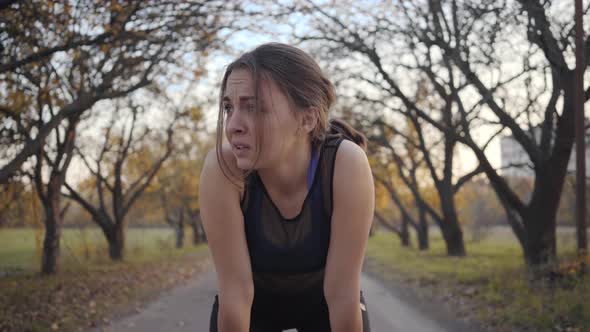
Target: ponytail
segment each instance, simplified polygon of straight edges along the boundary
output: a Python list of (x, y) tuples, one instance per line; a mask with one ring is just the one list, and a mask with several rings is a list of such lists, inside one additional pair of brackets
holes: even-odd
[(368, 141), (364, 134), (354, 128), (343, 120), (335, 119), (331, 119), (329, 122), (329, 126), (328, 135), (340, 135), (353, 142), (360, 146), (363, 150), (367, 150)]

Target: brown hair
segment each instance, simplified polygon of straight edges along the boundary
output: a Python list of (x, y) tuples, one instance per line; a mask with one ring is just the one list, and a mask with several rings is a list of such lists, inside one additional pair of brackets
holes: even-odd
[[(228, 167), (221, 153), (221, 145), (224, 133), (225, 120), (222, 99), (224, 95), (228, 78), (233, 71), (239, 69), (246, 69), (250, 71), (255, 89), (255, 114), (260, 114), (260, 82), (262, 78), (272, 79), (287, 98), (290, 104), (306, 111), (316, 111), (318, 120), (316, 127), (310, 134), (312, 146), (316, 147), (322, 144), (327, 134), (340, 134), (353, 141), (366, 149), (366, 137), (343, 121), (339, 120), (328, 120), (328, 113), (335, 100), (335, 90), (333, 84), (323, 73), (313, 58), (300, 49), (286, 44), (276, 43), (268, 43), (260, 45), (251, 51), (245, 53), (228, 65), (221, 83), (219, 102), (219, 113), (217, 125), (217, 138), (216, 151), (223, 173), (227, 176)], [(257, 151), (259, 151), (262, 139), (262, 132), (255, 128)]]

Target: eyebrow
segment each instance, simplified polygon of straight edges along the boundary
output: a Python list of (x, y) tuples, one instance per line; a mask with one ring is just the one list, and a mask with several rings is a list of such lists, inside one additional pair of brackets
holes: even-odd
[[(256, 99), (256, 97), (254, 96), (243, 96), (238, 98), (240, 102), (247, 101), (255, 101)], [(222, 101), (232, 102), (228, 96), (224, 96), (222, 99)]]

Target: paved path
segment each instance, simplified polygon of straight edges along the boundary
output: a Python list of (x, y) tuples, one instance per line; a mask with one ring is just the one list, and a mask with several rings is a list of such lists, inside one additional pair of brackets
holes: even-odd
[[(107, 331), (144, 332), (179, 331), (208, 332), (210, 310), (212, 302), (216, 293), (215, 273), (209, 270), (187, 284), (174, 289), (161, 296), (158, 300), (148, 304), (138, 312), (114, 322), (110, 325), (91, 330), (91, 332)], [(465, 331), (464, 329), (450, 328), (444, 328), (438, 323), (402, 301), (380, 283), (367, 275), (363, 275), (361, 285), (367, 304), (372, 332), (404, 332)]]

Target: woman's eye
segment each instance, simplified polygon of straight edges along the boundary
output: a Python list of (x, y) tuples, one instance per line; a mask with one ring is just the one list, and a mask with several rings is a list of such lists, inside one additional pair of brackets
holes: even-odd
[(233, 110), (232, 109), (231, 105), (225, 104), (227, 105), (223, 105), (223, 112), (225, 113), (229, 113)]

